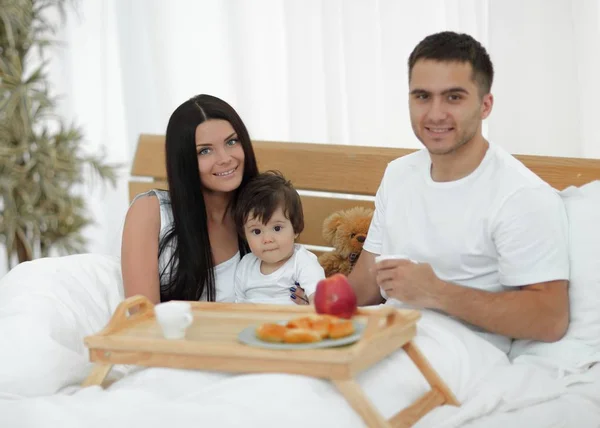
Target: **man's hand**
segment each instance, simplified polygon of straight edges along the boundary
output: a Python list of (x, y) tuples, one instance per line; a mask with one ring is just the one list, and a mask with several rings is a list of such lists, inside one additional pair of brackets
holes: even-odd
[(390, 297), (414, 306), (424, 308), (437, 308), (439, 297), (445, 283), (438, 278), (429, 264), (425, 263), (415, 263), (409, 260), (404, 259), (384, 260), (375, 265), (377, 283), (387, 294)]

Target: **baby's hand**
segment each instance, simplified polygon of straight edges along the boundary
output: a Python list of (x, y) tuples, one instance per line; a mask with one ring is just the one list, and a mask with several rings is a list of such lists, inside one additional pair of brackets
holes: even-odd
[(308, 305), (309, 303), (308, 297), (306, 296), (304, 291), (297, 281), (294, 286), (290, 288), (291, 295), (290, 297), (293, 302), (299, 305)]

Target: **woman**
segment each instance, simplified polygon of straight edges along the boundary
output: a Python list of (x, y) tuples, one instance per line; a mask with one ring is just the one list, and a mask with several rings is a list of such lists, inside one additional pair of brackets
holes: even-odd
[(250, 179), (259, 174), (248, 131), (236, 111), (224, 101), (209, 95), (199, 95), (185, 102), (176, 109), (169, 120), (166, 133), (166, 166), (169, 191), (153, 190), (137, 196), (128, 210), (124, 226), (121, 259), (125, 297), (141, 294), (147, 297), (154, 303), (177, 300), (234, 301), (234, 273), (241, 257), (249, 251), (237, 234), (232, 212), (238, 193)]

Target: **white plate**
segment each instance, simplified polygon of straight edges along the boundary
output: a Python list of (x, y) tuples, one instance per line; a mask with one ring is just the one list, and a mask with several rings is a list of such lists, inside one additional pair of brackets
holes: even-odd
[[(286, 350), (299, 350), (337, 347), (351, 344), (359, 340), (364, 330), (365, 324), (352, 320), (355, 331), (352, 335), (337, 339), (324, 339), (317, 342), (292, 344), (294, 343), (273, 343), (263, 341), (256, 336), (255, 331), (259, 326), (255, 324), (244, 329), (238, 336), (239, 341), (250, 346), (269, 349)], [(282, 321), (279, 323), (285, 325), (288, 321)]]

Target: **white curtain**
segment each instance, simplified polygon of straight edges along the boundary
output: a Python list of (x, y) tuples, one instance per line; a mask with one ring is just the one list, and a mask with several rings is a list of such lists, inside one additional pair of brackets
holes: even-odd
[(169, 116), (176, 106), (194, 94), (209, 93), (227, 100), (239, 111), (254, 139), (419, 148), (409, 124), (407, 103), (407, 57), (416, 43), (429, 34), (447, 29), (471, 34), (487, 47), (496, 68), (494, 111), (484, 126), (487, 137), (514, 153), (600, 158), (599, 98), (600, 94), (600, 1), (591, 0), (221, 0), (80, 0), (78, 12), (71, 12), (59, 36), (66, 45), (56, 51), (52, 65), (56, 92), (65, 95), (61, 113), (84, 126), (90, 150), (104, 147), (110, 160), (126, 164), (118, 189), (92, 192), (88, 204), (98, 224), (87, 231), (91, 252), (118, 254), (121, 229), (128, 202), (126, 182), (139, 133), (164, 133)]

